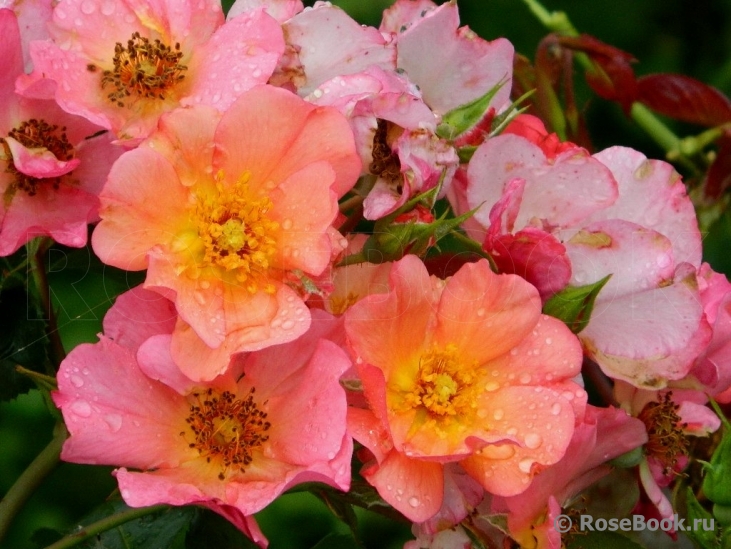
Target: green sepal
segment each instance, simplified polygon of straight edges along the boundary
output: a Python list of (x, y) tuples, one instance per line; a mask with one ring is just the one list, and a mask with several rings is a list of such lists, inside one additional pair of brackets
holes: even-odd
[(727, 429), (712, 456), (710, 462), (701, 461), (705, 474), (702, 485), (703, 492), (707, 498), (716, 504), (723, 506), (731, 506), (731, 436)]
[(460, 106), (450, 111), (443, 115), (441, 123), (437, 126), (436, 133), (438, 137), (451, 141), (468, 130), (474, 127), (485, 115), (490, 107), (490, 103), (499, 90), (506, 84), (506, 81), (501, 81), (492, 88), (484, 95), (470, 102)]
[[(696, 519), (704, 520), (708, 523), (715, 518), (699, 503), (690, 487), (688, 487), (686, 491), (687, 524), (694, 525)], [(702, 549), (720, 549), (717, 530), (707, 531), (700, 528), (696, 530), (689, 528), (685, 531), (688, 536), (696, 545)]]
[(596, 298), (601, 290), (610, 279), (611, 274), (595, 283), (578, 287), (570, 286), (552, 296), (545, 304), (543, 308), (544, 313), (563, 321), (575, 335), (581, 332), (589, 322)]

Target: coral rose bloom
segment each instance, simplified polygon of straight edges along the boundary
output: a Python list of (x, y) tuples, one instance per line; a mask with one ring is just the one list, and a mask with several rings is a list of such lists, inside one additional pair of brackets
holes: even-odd
[(523, 492), (537, 472), (561, 459), (574, 432), (575, 414), (584, 410), (586, 393), (570, 379), (580, 372), (582, 353), (577, 338), (558, 320), (541, 314), (541, 303), (537, 290), (518, 276), (493, 274), (486, 261), (465, 265), (447, 282), (429, 276), (421, 260), (409, 255), (392, 267), (389, 295), (371, 295), (352, 306), (346, 314), (346, 332), (353, 348), (370, 410), (352, 408), (349, 412), (349, 428), (354, 437), (372, 452), (375, 460), (366, 464), (363, 474), (389, 504), (417, 523), (428, 519), (438, 511), (443, 500), (444, 463), (457, 462), (490, 493), (507, 496)]
[[(360, 164), (346, 119), (332, 109), (312, 106), (285, 90), (261, 85), (243, 94), (224, 115), (205, 107), (178, 110), (162, 118), (159, 131), (138, 148), (123, 155), (114, 166), (102, 194), (101, 221), (93, 235), (93, 248), (104, 262), (128, 270), (148, 269), (145, 286), (173, 300), (180, 316), (207, 345), (217, 349), (228, 336), (237, 337), (237, 351), (249, 351), (292, 340), (306, 331), (310, 321), (309, 310), (290, 286), (302, 272), (316, 277), (331, 263), (333, 229), (331, 225), (337, 213), (337, 198), (347, 191), (357, 178)], [(182, 326), (175, 329), (178, 337), (187, 337)]]

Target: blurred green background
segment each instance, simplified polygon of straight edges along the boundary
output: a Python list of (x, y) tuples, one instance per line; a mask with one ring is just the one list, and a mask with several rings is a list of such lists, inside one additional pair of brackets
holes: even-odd
[[(633, 54), (638, 60), (636, 71), (641, 75), (656, 72), (680, 72), (715, 85), (727, 95), (731, 90), (731, 0), (546, 0), (546, 8), (566, 11), (578, 29)], [(69, 349), (82, 341), (94, 341), (111, 297), (136, 284), (140, 277), (102, 268), (83, 251), (77, 251), (68, 263), (61, 257), (49, 258), (56, 270), (51, 277), (64, 343)], [(48, 479), (22, 512), (2, 547), (9, 549), (32, 549), (31, 534), (39, 528), (67, 529), (114, 490), (115, 484), (107, 468), (62, 464)], [(37, 391), (0, 405), (0, 493), (4, 493), (50, 438), (53, 423)], [(260, 515), (261, 527), (270, 540), (272, 549), (309, 549), (331, 530), (346, 531), (314, 497), (296, 494), (283, 497)], [(517, 51), (531, 58), (545, 31), (520, 0), (461, 0), (459, 4), (463, 22), (487, 40), (502, 36), (512, 41)], [(597, 148), (618, 144), (633, 146), (653, 157), (662, 158), (663, 152), (625, 118), (617, 106), (598, 99), (590, 99), (586, 111), (590, 134)], [(360, 515), (361, 529), (368, 548), (401, 547), (410, 534), (408, 526), (388, 521), (364, 512)], [(705, 241), (707, 258), (716, 269), (731, 273), (730, 234), (729, 216), (725, 216), (712, 229)], [(391, 3), (386, 0), (339, 0), (332, 3), (342, 7), (363, 24), (379, 25), (381, 10)], [(592, 96), (576, 77), (580, 105)], [(674, 125), (683, 136), (698, 129)], [(88, 276), (90, 272), (100, 273), (103, 278)]]

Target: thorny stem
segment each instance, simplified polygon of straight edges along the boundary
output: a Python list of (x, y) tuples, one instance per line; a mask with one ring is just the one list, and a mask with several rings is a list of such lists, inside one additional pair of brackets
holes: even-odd
[(7, 533), (14, 518), (33, 493), (47, 476), (54, 469), (58, 462), (62, 446), (68, 434), (63, 423), (58, 423), (54, 429), (54, 434), (52, 440), (36, 457), (8, 491), (0, 502), (0, 542)]
[(154, 506), (139, 508), (135, 508), (112, 515), (84, 527), (80, 530), (68, 535), (60, 540), (46, 547), (46, 549), (65, 549), (73, 547), (82, 542), (97, 535), (130, 521), (141, 517), (168, 509), (169, 505), (158, 505)]
[(30, 272), (40, 296), (45, 317), (48, 321), (48, 325), (47, 334), (50, 340), (54, 370), (47, 373), (54, 375), (57, 368), (66, 355), (61, 341), (51, 298), (50, 288), (44, 263), (45, 253), (49, 247), (45, 242), (40, 244), (36, 252), (29, 257), (29, 262)]

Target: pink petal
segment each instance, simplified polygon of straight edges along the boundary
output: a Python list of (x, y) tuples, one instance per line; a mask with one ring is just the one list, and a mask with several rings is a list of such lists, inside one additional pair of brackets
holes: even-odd
[(159, 381), (182, 395), (187, 395), (196, 388), (196, 382), (185, 376), (175, 363), (170, 351), (171, 334), (158, 334), (150, 337), (141, 344), (137, 352), (137, 361), (142, 372), (150, 378)]
[(282, 255), (273, 261), (273, 267), (285, 270), (299, 269), (313, 275), (320, 275), (330, 263), (332, 252), (327, 231), (338, 212), (336, 195), (331, 189), (335, 174), (328, 162), (320, 161), (306, 166), (283, 181), (269, 196), (275, 205), (269, 217), (279, 223), (279, 229), (274, 237)]
[[(0, 96), (4, 105), (8, 105), (16, 101), (14, 97), (15, 79), (24, 72), (24, 64), (21, 43), (21, 37), (18, 20), (15, 14), (10, 9), (0, 9), (0, 49), (0, 57), (3, 61), (3, 69), (0, 73)], [(0, 124), (5, 125), (5, 113), (0, 115)], [(0, 131), (4, 133), (10, 128), (2, 127)]]
[(436, 514), (441, 506), (443, 498), (443, 466), (437, 463), (411, 459), (396, 451), (391, 451), (383, 462), (376, 466), (362, 471), (363, 476), (376, 488), (383, 499), (410, 520), (416, 522), (423, 522)]
[(140, 270), (147, 266), (146, 253), (156, 245), (170, 241), (179, 231), (182, 220), (187, 220), (188, 190), (182, 185), (174, 168), (166, 158), (147, 148), (139, 148), (124, 155), (113, 167), (102, 195), (101, 221), (94, 231), (92, 239), (94, 250), (105, 263), (128, 270)]
[(391, 372), (396, 366), (414, 363), (418, 365), (417, 355), (421, 354), (434, 305), (430, 290), (432, 284), (422, 262), (416, 256), (408, 255), (393, 265), (390, 275), (391, 292), (387, 295), (376, 294), (368, 296), (351, 307), (345, 314), (345, 327), (351, 344), (356, 354), (365, 362), (375, 365), (383, 371), (386, 379), (390, 378)]
[(302, 12), (287, 22), (284, 27), (288, 43), (297, 48), (299, 60), (304, 69), (306, 81), (297, 89), (300, 94), (307, 95), (320, 85), (334, 77), (358, 73), (372, 65), (376, 65), (386, 70), (395, 70), (395, 53), (377, 29), (360, 25), (339, 8), (328, 4), (324, 4)]
[[(352, 187), (360, 171), (360, 162), (356, 154), (351, 131), (345, 119), (333, 109), (315, 107), (302, 101), (287, 91), (276, 88), (259, 86), (244, 94), (247, 99), (237, 101), (225, 114), (216, 131), (217, 154), (214, 159), (214, 168), (223, 169), (226, 174), (239, 174), (250, 172), (252, 178), (250, 184), (252, 188), (271, 188), (271, 182), (276, 186), (309, 164), (323, 160), (330, 163), (336, 174), (333, 189), (339, 197)], [(286, 113), (286, 116), (270, 117), (271, 112)]]
[[(350, 360), (341, 349), (331, 342), (321, 339), (308, 362), (296, 372), (298, 383), (292, 391), (273, 393), (268, 394), (271, 422), (270, 437), (281, 441), (273, 450), (273, 456), (289, 463), (304, 465), (317, 461), (333, 459), (341, 446), (346, 426), (346, 400), (344, 391), (338, 382), (339, 376), (351, 366)], [(270, 362), (268, 372), (269, 384), (281, 374), (273, 368), (274, 362)], [(287, 344), (292, 357), (298, 350), (298, 342)], [(266, 385), (266, 380), (254, 380), (258, 387)], [(266, 349), (259, 353), (267, 356)]]
[(389, 32), (395, 34), (402, 32), (411, 25), (421, 19), (430, 11), (438, 7), (432, 0), (398, 0), (384, 11), (382, 21), (379, 30), (385, 33)]
[(650, 160), (640, 153), (631, 149), (622, 147), (612, 147), (593, 156), (610, 169), (619, 186), (619, 198), (612, 206), (594, 214), (590, 221), (618, 218), (634, 222), (663, 234), (672, 242), (674, 256), (677, 263), (688, 262), (698, 267), (701, 260), (701, 239), (694, 208), (686, 193), (685, 187), (680, 177), (671, 165), (662, 161)]
[(434, 339), (444, 346), (454, 344), (459, 350), (463, 360), (483, 364), (507, 352), (518, 344), (534, 327), (540, 316), (540, 299), (534, 287), (515, 275), (497, 275), (492, 272), (487, 261), (481, 260), (476, 263), (466, 264), (448, 281), (441, 295), (438, 308), (438, 323)]
[(483, 40), (466, 27), (458, 30), (459, 20), (457, 4), (447, 3), (428, 13), (399, 36), (397, 41), (398, 67), (405, 70), (410, 80), (419, 86), (428, 105), (442, 114), (482, 96), (499, 83), (504, 83), (491, 101), (491, 105), (499, 109), (509, 100), (513, 59), (513, 46), (505, 38), (490, 42)]
[(269, 15), (275, 18), (278, 22), (282, 23), (291, 18), (298, 13), (302, 11), (304, 7), (301, 0), (236, 0), (231, 7), (227, 15), (227, 19), (231, 19), (241, 14), (255, 10), (261, 7), (263, 7)]
[(190, 74), (195, 74), (195, 78), (185, 98), (180, 101), (182, 105), (204, 104), (213, 106), (224, 112), (240, 94), (258, 84), (263, 84), (267, 82), (284, 50), (284, 40), (280, 25), (269, 15), (262, 10), (256, 10), (229, 21), (222, 26), (205, 42), (196, 48), (189, 63)]
[(58, 177), (67, 174), (77, 168), (81, 162), (77, 157), (67, 161), (58, 160), (52, 152), (44, 148), (40, 149), (29, 149), (11, 137), (7, 136), (3, 139), (8, 146), (12, 154), (13, 164), (18, 171), (26, 175), (37, 178), (49, 178)]
[(173, 330), (177, 318), (177, 314), (173, 303), (159, 294), (145, 289), (140, 285), (118, 296), (115, 302), (104, 317), (103, 326), (105, 335), (119, 345), (136, 351), (145, 340), (157, 334), (169, 334)]
[(64, 445), (61, 459), (82, 463), (120, 465), (141, 469), (164, 467), (174, 467), (197, 454), (181, 442), (180, 431), (184, 428), (188, 407), (187, 402), (171, 389), (145, 376), (138, 367), (131, 351), (103, 337), (97, 345), (84, 344), (75, 348), (63, 362), (58, 377), (59, 390), (53, 393), (54, 402), (60, 407), (71, 436)]
[(526, 182), (520, 212), (515, 222), (515, 228), (520, 229), (533, 222), (534, 218), (553, 227), (571, 227), (595, 212), (612, 204), (617, 199), (617, 185), (608, 169), (584, 151), (575, 149), (560, 154), (550, 163), (540, 148), (522, 137), (508, 134), (488, 140), (478, 148), (469, 164), (466, 196), (469, 209), (484, 205), (473, 217), (485, 227), (490, 226), (489, 211), (505, 191), (507, 184), (516, 178), (522, 178)]
[(1, 221), (0, 234), (0, 256), (5, 256), (12, 253), (25, 243), (38, 236), (49, 236), (61, 244), (76, 248), (83, 247), (87, 242), (88, 224), (98, 218), (99, 201), (97, 197), (74, 187), (63, 184), (57, 189), (41, 185), (36, 195), (32, 196), (22, 191), (15, 193), (9, 207)]

